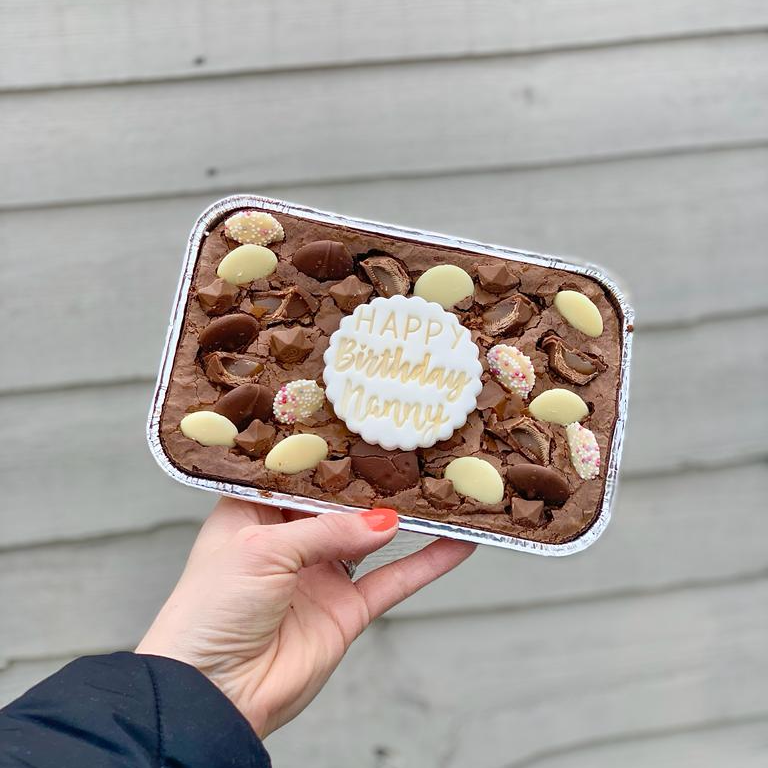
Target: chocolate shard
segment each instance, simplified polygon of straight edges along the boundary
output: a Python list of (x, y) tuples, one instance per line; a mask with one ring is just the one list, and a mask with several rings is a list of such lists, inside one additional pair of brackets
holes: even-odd
[(213, 282), (197, 291), (197, 297), (198, 301), (205, 312), (210, 315), (220, 315), (230, 310), (235, 306), (239, 293), (239, 287), (228, 283), (221, 278), (217, 278)]
[(272, 412), (273, 393), (266, 387), (258, 384), (243, 384), (231, 390), (220, 398), (215, 405), (213, 410), (229, 419), (241, 431), (247, 427), (254, 419), (266, 420)]
[(348, 486), (352, 479), (352, 460), (348, 457), (337, 460), (325, 460), (320, 462), (316, 468), (313, 480), (314, 484), (327, 491), (333, 492), (337, 492), (342, 490)]
[(319, 306), (319, 301), (311, 294), (303, 288), (299, 286), (293, 286), (283, 292), (281, 303), (272, 315), (266, 318), (267, 325), (288, 320), (296, 320), (306, 315), (315, 313)]
[(422, 486), (425, 499), (433, 506), (439, 509), (443, 509), (455, 507), (460, 504), (460, 499), (454, 489), (453, 484), (448, 478), (440, 478), (424, 477), (422, 480)]
[(320, 281), (333, 280), (339, 280), (353, 273), (354, 263), (351, 253), (345, 244), (337, 241), (324, 240), (312, 242), (298, 249), (292, 256), (293, 265), (301, 272)]
[(482, 318), (484, 331), (491, 336), (498, 336), (504, 334), (515, 334), (522, 330), (531, 319), (538, 313), (538, 309), (532, 301), (521, 294), (516, 294), (497, 303), (483, 313)]
[(524, 498), (530, 500), (541, 500), (548, 504), (558, 505), (566, 502), (570, 495), (569, 486), (564, 476), (552, 468), (529, 464), (520, 464), (509, 467), (507, 471), (507, 478), (520, 495)]
[(351, 312), (358, 306), (368, 300), (373, 292), (372, 286), (364, 282), (354, 275), (350, 275), (340, 282), (329, 289), (329, 293), (341, 311)]
[(379, 295), (388, 298), (394, 295), (406, 295), (411, 285), (410, 277), (404, 267), (392, 256), (370, 256), (361, 262), (362, 267)]
[(519, 395), (505, 391), (495, 380), (490, 379), (484, 384), (483, 389), (477, 399), (477, 408), (480, 410), (492, 409), (499, 420), (503, 421), (521, 414), (525, 406), (523, 399)]
[(351, 447), (350, 452), (354, 472), (360, 477), (366, 480), (375, 488), (384, 493), (396, 493), (414, 486), (419, 482), (419, 466), (416, 451), (386, 450), (376, 445), (371, 445), (361, 440)]
[(539, 428), (534, 420), (524, 416), (499, 422), (495, 426), (493, 431), (513, 447), (517, 451), (530, 460), (542, 465), (549, 463), (550, 449), (550, 438)]
[(541, 341), (541, 347), (549, 354), (549, 366), (551, 370), (567, 382), (577, 385), (583, 385), (594, 379), (606, 366), (597, 358), (569, 347), (561, 338), (553, 333), (549, 333)]
[(260, 326), (257, 320), (249, 315), (242, 313), (236, 313), (221, 317), (214, 320), (199, 333), (198, 340), (199, 346), (205, 352), (217, 350), (232, 352), (241, 350), (250, 345), (257, 336)]
[(246, 430), (239, 433), (235, 438), (235, 445), (252, 458), (258, 458), (267, 453), (274, 443), (276, 432), (274, 427), (257, 418), (252, 421)]
[(258, 319), (273, 315), (281, 305), (283, 301), (283, 292), (274, 291), (272, 292), (257, 294), (249, 299), (251, 307), (247, 310)]
[(540, 500), (528, 500), (517, 497), (513, 497), (511, 501), (511, 517), (513, 522), (526, 527), (540, 527), (546, 523), (547, 519), (544, 509), (544, 502)]
[(207, 354), (203, 359), (204, 368), (207, 378), (214, 383), (220, 384), (227, 387), (233, 387), (243, 384), (256, 382), (264, 368), (263, 364), (258, 360), (247, 355), (218, 351)]
[(520, 284), (520, 278), (511, 271), (509, 265), (505, 264), (495, 264), (479, 266), (477, 270), (478, 279), (482, 287), (487, 291), (491, 293), (498, 294), (504, 293), (516, 287)]
[(291, 363), (299, 362), (306, 358), (313, 348), (312, 343), (307, 337), (303, 328), (295, 327), (275, 330), (270, 337), (270, 349), (275, 358), (280, 362)]

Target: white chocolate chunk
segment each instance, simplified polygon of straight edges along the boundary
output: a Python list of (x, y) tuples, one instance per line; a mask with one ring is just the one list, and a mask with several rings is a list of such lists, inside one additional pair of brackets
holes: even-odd
[(474, 291), (474, 284), (470, 275), (459, 267), (448, 264), (431, 267), (419, 277), (414, 287), (414, 295), (419, 296), (427, 301), (432, 301), (441, 305), (444, 309), (448, 309), (457, 303), (471, 295)]
[(223, 415), (210, 411), (199, 411), (188, 414), (180, 421), (180, 428), (185, 437), (196, 441), (205, 446), (224, 446), (233, 447), (238, 433), (237, 427)]
[(295, 474), (306, 470), (315, 468), (319, 463), (327, 458), (328, 452), (328, 444), (322, 437), (312, 434), (295, 434), (287, 437), (274, 446), (265, 457), (265, 467), (270, 470), (287, 474)]
[(576, 291), (567, 290), (558, 292), (553, 303), (560, 313), (571, 326), (591, 337), (599, 337), (603, 331), (603, 321), (597, 306), (585, 295)]
[(556, 423), (565, 426), (572, 423), (581, 421), (589, 412), (588, 406), (580, 396), (569, 390), (560, 388), (554, 388), (543, 392), (532, 401), (529, 406), (529, 413), (538, 420)]
[(270, 275), (276, 270), (277, 258), (273, 252), (264, 246), (250, 244), (246, 244), (237, 247), (228, 253), (220, 263), (217, 269), (217, 276), (228, 283), (239, 286)]
[(460, 457), (450, 462), (445, 469), (444, 477), (452, 482), (455, 490), (460, 494), (474, 499), (482, 503), (491, 505), (500, 503), (504, 496), (504, 482), (495, 467), (485, 460), (474, 457)]

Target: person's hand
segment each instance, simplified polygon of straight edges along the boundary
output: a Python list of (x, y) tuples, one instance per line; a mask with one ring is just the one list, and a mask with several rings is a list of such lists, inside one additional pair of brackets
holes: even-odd
[(374, 510), (357, 514), (324, 514), (313, 518), (233, 499), (222, 499), (199, 533), (180, 581), (136, 650), (141, 653), (171, 657), (195, 666), (226, 694), (262, 738), (298, 714), (319, 691), (356, 637), (379, 615), (468, 558), (475, 546), (460, 541), (439, 540), (411, 555), (378, 568), (353, 583), (339, 559), (358, 560), (389, 542), (397, 531), (397, 515), (391, 510)]

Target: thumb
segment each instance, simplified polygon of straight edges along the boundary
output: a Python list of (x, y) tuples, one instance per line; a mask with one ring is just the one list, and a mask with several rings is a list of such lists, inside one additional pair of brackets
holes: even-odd
[(251, 533), (246, 535), (246, 550), (260, 562), (279, 563), (288, 570), (294, 571), (317, 564), (341, 559), (358, 560), (387, 544), (397, 534), (398, 516), (395, 510), (384, 508), (376, 508), (358, 513), (325, 513), (317, 516), (274, 525), (249, 527)]

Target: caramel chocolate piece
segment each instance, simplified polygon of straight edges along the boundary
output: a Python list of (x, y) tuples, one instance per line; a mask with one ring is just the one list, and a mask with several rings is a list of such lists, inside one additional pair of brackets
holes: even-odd
[(234, 307), (239, 293), (239, 287), (230, 283), (220, 278), (216, 278), (213, 282), (197, 291), (197, 297), (200, 304), (204, 311), (210, 315), (217, 315), (225, 313)]
[(313, 480), (314, 484), (327, 491), (333, 492), (337, 492), (342, 490), (348, 486), (352, 479), (352, 460), (348, 457), (337, 460), (325, 460), (320, 462), (317, 466)]
[(498, 294), (504, 293), (516, 287), (520, 284), (520, 279), (511, 270), (507, 264), (495, 264), (479, 266), (477, 270), (478, 279), (482, 287), (487, 291), (491, 293)]
[(292, 256), (293, 265), (301, 272), (320, 281), (333, 280), (339, 280), (352, 274), (354, 267), (352, 255), (346, 245), (340, 242), (331, 240), (323, 240), (310, 243), (298, 249)]
[(280, 362), (291, 363), (299, 362), (306, 358), (313, 348), (313, 345), (307, 337), (303, 328), (295, 327), (277, 330), (273, 332), (270, 338), (270, 348), (275, 358)]
[(548, 334), (541, 340), (541, 346), (549, 354), (549, 366), (552, 371), (568, 382), (577, 385), (584, 385), (596, 377), (600, 371), (599, 365), (604, 370), (606, 366), (586, 354), (567, 346), (563, 340), (555, 334)]
[(243, 430), (255, 419), (266, 420), (272, 412), (272, 406), (273, 396), (269, 389), (259, 384), (242, 384), (228, 392), (218, 400), (214, 407), (214, 412), (223, 415), (236, 425), (239, 430)]
[(511, 503), (511, 515), (513, 522), (526, 527), (540, 527), (546, 523), (547, 519), (544, 510), (544, 502), (540, 500), (528, 500), (517, 497), (513, 497)]
[(199, 346), (205, 352), (217, 350), (232, 352), (241, 350), (250, 345), (257, 336), (260, 326), (257, 320), (249, 315), (242, 313), (237, 313), (223, 316), (214, 320), (199, 333), (198, 340)]
[(443, 478), (438, 478), (426, 477), (422, 479), (422, 486), (425, 499), (434, 507), (441, 509), (459, 506), (460, 500), (454, 489), (453, 484), (449, 479)]
[(564, 476), (552, 468), (529, 464), (522, 464), (509, 467), (507, 471), (507, 478), (524, 499), (533, 500), (537, 499), (549, 504), (563, 504), (570, 496), (569, 486)]
[(319, 301), (305, 289), (299, 286), (293, 286), (284, 291), (274, 291), (258, 296), (252, 300), (253, 314), (263, 310), (264, 321), (267, 325), (292, 320), (296, 320), (308, 314), (314, 313), (319, 308)]
[(494, 430), (498, 435), (504, 439), (517, 451), (527, 458), (542, 465), (549, 462), (550, 448), (550, 438), (538, 428), (535, 421), (522, 415), (516, 419), (511, 419), (497, 424)]
[(375, 488), (386, 493), (396, 493), (416, 485), (419, 480), (419, 468), (416, 451), (386, 450), (376, 445), (371, 445), (361, 440), (351, 447), (350, 454), (352, 461), (352, 468), (357, 475), (366, 480)]
[(250, 307), (248, 311), (257, 318), (262, 318), (269, 315), (273, 315), (283, 303), (284, 294), (281, 292), (269, 292), (271, 293), (258, 294), (250, 299)]
[(255, 382), (265, 367), (260, 361), (242, 354), (217, 351), (205, 355), (203, 362), (206, 375), (210, 381), (229, 387), (233, 387), (243, 384)]
[(350, 275), (340, 282), (329, 289), (329, 293), (341, 311), (351, 312), (358, 306), (368, 300), (373, 292), (372, 286), (364, 282), (354, 275)]
[(495, 336), (510, 333), (516, 333), (524, 328), (525, 326), (538, 311), (536, 305), (529, 299), (521, 294), (516, 294), (497, 303), (483, 313), (482, 317), (484, 330), (488, 335)]
[(382, 255), (370, 256), (360, 263), (378, 294), (386, 298), (396, 295), (406, 295), (411, 285), (410, 277), (404, 267), (393, 257)]
[(252, 458), (258, 458), (264, 455), (270, 449), (273, 444), (276, 433), (275, 428), (257, 418), (253, 420), (247, 428), (235, 437), (235, 445)]

